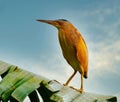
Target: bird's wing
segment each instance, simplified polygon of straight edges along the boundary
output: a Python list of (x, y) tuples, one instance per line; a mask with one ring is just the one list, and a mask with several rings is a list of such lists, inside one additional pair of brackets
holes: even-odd
[(77, 60), (78, 60), (83, 68), (85, 73), (87, 73), (88, 67), (88, 54), (86, 45), (84, 39), (83, 40), (82, 36), (76, 44), (75, 47)]

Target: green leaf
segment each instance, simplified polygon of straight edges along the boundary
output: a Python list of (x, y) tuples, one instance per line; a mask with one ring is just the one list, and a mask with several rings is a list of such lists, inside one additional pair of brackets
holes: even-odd
[(19, 101), (19, 102), (23, 102), (23, 101), (25, 98), (27, 96), (32, 92), (39, 87), (40, 87), (40, 83), (42, 80), (41, 79), (36, 77), (37, 76), (33, 76), (31, 79), (24, 83), (20, 86), (17, 88), (16, 89), (12, 94), (12, 97)]
[(33, 77), (31, 74), (27, 74), (24, 78), (15, 84), (13, 85), (15, 86), (13, 86), (7, 90), (2, 94), (2, 99), (5, 101), (9, 100), (9, 98), (11, 94), (14, 90), (25, 82)]
[(1, 97), (3, 93), (8, 90), (12, 87), (18, 82), (23, 79), (27, 74), (28, 76), (28, 73), (20, 69), (18, 69), (13, 72), (6, 74), (8, 75), (4, 77), (4, 78), (0, 83), (0, 95)]
[(7, 71), (11, 65), (7, 63), (5, 63), (1, 61), (0, 62), (0, 75), (1, 75)]

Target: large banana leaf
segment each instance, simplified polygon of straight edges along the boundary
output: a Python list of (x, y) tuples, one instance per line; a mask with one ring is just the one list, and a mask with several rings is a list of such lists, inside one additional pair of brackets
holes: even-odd
[[(30, 98), (30, 100), (32, 100), (31, 96), (38, 97), (36, 93), (36, 89), (40, 87), (40, 84), (42, 80), (48, 81), (49, 80), (41, 76), (38, 76), (34, 74), (21, 69), (21, 68), (16, 67), (18, 66), (11, 65), (7, 63), (0, 61), (0, 74), (3, 79), (1, 80), (0, 85), (0, 98), (3, 102), (7, 102), (9, 100), (13, 99), (20, 102), (24, 102), (23, 101), (28, 95)], [(39, 102), (39, 99), (37, 99), (36, 102)], [(35, 98), (34, 101), (35, 102)]]
[(28, 72), (16, 66), (0, 61), (0, 75), (2, 79), (0, 82), (0, 101), (5, 102), (9, 102), (7, 101), (14, 102), (23, 102), (26, 97), (28, 96), (30, 101), (33, 102), (40, 102), (40, 97), (38, 96), (41, 96), (43, 100), (43, 102), (117, 102), (117, 98), (113, 96), (108, 96), (100, 95), (89, 93), (83, 92), (85, 93), (81, 94), (78, 92), (66, 86), (61, 85), (59, 82), (55, 81), (51, 81), (41, 76), (36, 75), (30, 72)]

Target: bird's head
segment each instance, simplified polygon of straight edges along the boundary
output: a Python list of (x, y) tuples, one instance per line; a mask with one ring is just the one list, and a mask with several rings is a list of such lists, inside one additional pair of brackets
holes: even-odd
[(67, 20), (63, 19), (59, 19), (57, 20), (38, 20), (36, 21), (47, 23), (54, 26), (59, 29), (66, 28), (67, 27), (68, 28), (72, 26), (72, 24)]

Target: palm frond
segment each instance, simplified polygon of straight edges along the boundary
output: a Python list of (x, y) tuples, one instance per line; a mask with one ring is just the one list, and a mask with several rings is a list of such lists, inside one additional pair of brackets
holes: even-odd
[(41, 96), (43, 100), (43, 102), (117, 102), (117, 98), (113, 96), (107, 96), (94, 94), (85, 92), (82, 94), (73, 89), (72, 89), (69, 87), (61, 85), (59, 82), (55, 81), (51, 81), (48, 79), (41, 76), (39, 76), (30, 72), (23, 70), (23, 69), (13, 65), (0, 61), (0, 75), (2, 79), (0, 82), (0, 100), (3, 102), (9, 102), (7, 101), (14, 102), (23, 102), (26, 97), (28, 96), (31, 102), (40, 102), (40, 100), (39, 96)]

